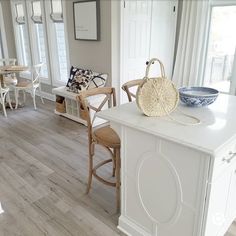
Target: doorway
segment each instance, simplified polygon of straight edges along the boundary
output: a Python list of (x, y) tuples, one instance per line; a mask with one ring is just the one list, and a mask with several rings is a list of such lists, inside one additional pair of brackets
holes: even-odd
[[(166, 73), (170, 79), (172, 75), (176, 28), (178, 0), (173, 1), (169, 0), (164, 1), (160, 0), (128, 0), (123, 2), (121, 8), (121, 54), (120, 59), (121, 63), (120, 84), (121, 85), (128, 81), (143, 78), (145, 74), (146, 62), (151, 58), (156, 57), (162, 61), (165, 67)], [(120, 98), (120, 103), (124, 103), (128, 101), (125, 93), (121, 91)], [(156, 75), (160, 72), (155, 65), (152, 71), (152, 75)]]

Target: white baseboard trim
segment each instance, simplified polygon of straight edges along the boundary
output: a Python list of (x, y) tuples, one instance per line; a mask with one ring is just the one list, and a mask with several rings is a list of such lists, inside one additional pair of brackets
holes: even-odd
[[(42, 97), (48, 100), (52, 101), (56, 101), (56, 96), (53, 94), (47, 93), (42, 91), (41, 93)], [(36, 90), (36, 95), (39, 96), (39, 92), (37, 91)]]
[(120, 216), (119, 219), (119, 223), (117, 228), (121, 231), (129, 236), (150, 236), (152, 235), (148, 233), (141, 228), (137, 225), (135, 224), (126, 217), (122, 216)]

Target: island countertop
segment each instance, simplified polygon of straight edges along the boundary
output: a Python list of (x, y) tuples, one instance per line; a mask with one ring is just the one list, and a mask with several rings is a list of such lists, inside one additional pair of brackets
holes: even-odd
[(147, 117), (139, 110), (135, 102), (124, 104), (120, 106), (105, 110), (98, 113), (98, 117), (118, 123), (145, 132), (158, 136), (165, 139), (170, 140), (183, 145), (191, 147), (212, 155), (216, 154), (219, 149), (236, 138), (236, 98), (235, 96), (220, 94), (215, 102), (207, 107), (188, 107), (180, 103), (178, 107), (174, 112), (170, 114), (175, 119), (189, 123), (194, 121), (183, 115), (182, 112), (195, 117), (201, 120), (201, 124), (197, 125), (182, 125), (171, 120), (168, 116), (162, 117)]

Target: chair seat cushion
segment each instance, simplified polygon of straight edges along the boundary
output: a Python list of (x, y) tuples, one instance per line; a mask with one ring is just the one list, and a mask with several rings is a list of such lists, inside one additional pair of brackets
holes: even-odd
[(93, 140), (97, 142), (111, 148), (116, 148), (120, 147), (120, 139), (116, 132), (109, 126), (104, 126), (106, 127), (97, 128), (99, 129), (94, 130), (93, 135)]
[(31, 85), (31, 81), (26, 79), (20, 79), (17, 84), (16, 87), (30, 87)]
[(20, 79), (17, 84), (16, 87), (26, 87), (30, 86), (30, 82), (31, 81), (27, 80)]

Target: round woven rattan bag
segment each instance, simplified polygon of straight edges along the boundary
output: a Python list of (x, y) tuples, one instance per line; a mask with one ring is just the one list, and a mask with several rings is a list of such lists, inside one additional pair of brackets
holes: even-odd
[[(152, 58), (149, 62), (146, 69), (146, 73), (142, 84), (138, 88), (136, 96), (136, 101), (138, 106), (146, 116), (162, 116), (169, 115), (173, 111), (174, 111), (178, 104), (179, 100), (179, 93), (172, 81), (166, 78), (165, 73), (164, 67), (161, 61), (156, 58)], [(161, 71), (161, 76), (159, 77), (149, 78), (149, 73), (151, 65), (156, 61), (159, 63)]]

